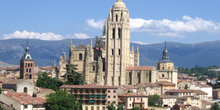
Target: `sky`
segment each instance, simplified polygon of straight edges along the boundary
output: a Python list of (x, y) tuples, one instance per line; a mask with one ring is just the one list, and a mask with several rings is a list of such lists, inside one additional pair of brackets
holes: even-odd
[[(0, 0), (0, 39), (23, 38), (47, 40), (58, 40), (65, 39), (70, 37), (80, 39), (95, 38), (95, 36), (102, 37), (102, 28), (110, 10), (116, 0)], [(142, 44), (149, 44), (162, 42), (166, 41), (170, 42), (191, 43), (195, 43), (211, 41), (220, 40), (220, 0), (123, 0), (129, 10), (130, 18), (131, 42)]]

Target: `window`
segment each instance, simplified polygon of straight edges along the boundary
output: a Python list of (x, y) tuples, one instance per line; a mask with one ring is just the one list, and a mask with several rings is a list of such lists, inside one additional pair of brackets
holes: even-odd
[(164, 70), (164, 67), (161, 68)]
[(114, 55), (114, 49), (112, 49), (112, 55)]
[(110, 98), (110, 96), (107, 97)]
[(25, 67), (27, 67), (27, 63), (25, 63)]
[(118, 15), (116, 15), (116, 23), (118, 20)]
[(112, 91), (115, 93), (116, 93), (116, 90)]
[(80, 52), (79, 56), (79, 60), (82, 60), (82, 54)]
[(118, 38), (121, 38), (121, 29), (119, 27), (118, 32)]
[(25, 79), (28, 79), (28, 74), (26, 74), (25, 77)]
[(32, 75), (30, 73), (29, 78), (30, 79), (32, 79)]
[(119, 48), (118, 50), (118, 54), (121, 55), (121, 52)]
[(95, 71), (95, 66), (93, 66), (93, 71)]
[(30, 67), (30, 63), (28, 63), (28, 67)]
[(115, 28), (113, 28), (113, 31), (112, 36), (114, 40), (115, 37)]
[(31, 73), (31, 69), (29, 69), (30, 74)]
[(26, 69), (26, 72), (28, 72), (28, 69)]
[(27, 93), (27, 87), (24, 88), (24, 93)]
[(116, 98), (116, 96), (113, 96), (113, 98)]
[(164, 77), (164, 74), (162, 74), (162, 77)]
[(108, 90), (108, 93), (110, 93), (110, 90)]
[(33, 66), (31, 62), (31, 68)]
[(29, 106), (25, 105), (24, 104), (24, 108), (27, 108)]

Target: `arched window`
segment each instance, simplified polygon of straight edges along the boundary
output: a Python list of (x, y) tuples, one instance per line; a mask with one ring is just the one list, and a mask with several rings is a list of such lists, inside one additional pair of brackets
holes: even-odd
[(31, 73), (31, 69), (29, 69), (30, 74)]
[(122, 37), (121, 36), (121, 29), (119, 27), (118, 32), (118, 38)]
[(112, 36), (114, 40), (115, 37), (115, 28), (113, 28)]
[(28, 68), (27, 67), (26, 72), (28, 72)]
[(25, 77), (25, 79), (28, 79), (28, 74), (26, 74)]
[(30, 79), (32, 79), (32, 75), (30, 73), (29, 78)]
[(118, 20), (118, 15), (116, 15), (116, 23)]
[(164, 77), (164, 74), (162, 74), (162, 77)]
[(27, 93), (27, 87), (24, 87), (24, 93)]
[(82, 60), (82, 54), (80, 52), (79, 56), (79, 60)]

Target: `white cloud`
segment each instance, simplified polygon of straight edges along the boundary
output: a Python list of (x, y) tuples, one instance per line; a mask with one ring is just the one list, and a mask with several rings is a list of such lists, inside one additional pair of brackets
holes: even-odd
[(98, 29), (102, 29), (105, 22), (105, 20), (103, 19), (96, 21), (93, 19), (88, 19), (87, 22), (88, 25), (94, 28)]
[(81, 33), (75, 33), (73, 37), (73, 38), (80, 39), (86, 39), (90, 38), (87, 34)]
[(15, 33), (9, 34), (4, 34), (3, 37), (5, 39), (19, 38), (26, 39), (26, 38), (33, 39), (49, 40), (58, 40), (62, 39), (62, 36), (60, 35), (55, 34), (50, 32), (48, 33), (41, 33), (33, 32), (29, 32), (25, 30), (23, 32), (17, 31), (13, 32)]
[[(193, 18), (189, 16), (184, 16), (183, 15), (182, 20), (178, 20), (172, 21), (167, 19), (157, 20), (152, 20), (154, 19), (147, 20), (140, 18), (130, 18), (130, 24), (131, 32), (147, 32), (153, 35), (169, 37), (178, 38), (184, 38), (183, 33), (203, 32), (214, 33), (218, 33), (220, 30), (220, 23), (216, 23), (212, 21), (205, 20), (201, 18), (197, 17)], [(105, 20), (100, 20), (96, 22), (95, 23), (94, 19), (89, 19), (91, 20), (87, 20), (88, 25), (94, 28), (98, 29), (102, 29), (104, 22), (100, 22)]]
[(139, 41), (132, 41), (130, 42), (142, 45), (148, 45), (150, 43), (147, 43)]

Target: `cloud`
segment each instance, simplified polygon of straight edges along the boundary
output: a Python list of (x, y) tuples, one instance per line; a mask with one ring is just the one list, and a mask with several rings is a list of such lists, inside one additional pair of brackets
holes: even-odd
[[(178, 38), (184, 38), (183, 32), (184, 33), (189, 33), (202, 32), (215, 33), (219, 33), (220, 29), (220, 23), (216, 23), (212, 21), (202, 19), (202, 18), (197, 17), (193, 18), (189, 16), (184, 16), (183, 15), (182, 20), (177, 20), (173, 21), (168, 19), (157, 20), (151, 19), (147, 20), (140, 18), (130, 18), (130, 26), (131, 32), (145, 32), (149, 33), (153, 35), (160, 36)], [(89, 19), (91, 20), (87, 20), (88, 25), (94, 28), (98, 29), (102, 29), (104, 22), (100, 22), (105, 20), (100, 20), (96, 22), (95, 23), (94, 19)]]
[(86, 39), (90, 38), (87, 34), (81, 33), (75, 33), (73, 37), (73, 38), (80, 39)]
[(41, 33), (33, 32), (29, 32), (25, 30), (23, 32), (17, 31), (13, 32), (15, 33), (9, 34), (4, 34), (3, 37), (5, 39), (19, 38), (24, 39), (28, 38), (30, 39), (34, 39), (49, 40), (61, 40), (62, 38), (62, 36), (60, 35), (55, 34), (50, 32), (48, 33)]
[(130, 41), (133, 43), (143, 45), (148, 45), (149, 43), (142, 42), (140, 41)]
[(96, 21), (93, 19), (88, 19), (87, 22), (88, 25), (94, 28), (98, 29), (102, 29), (105, 22), (105, 20), (103, 19)]

